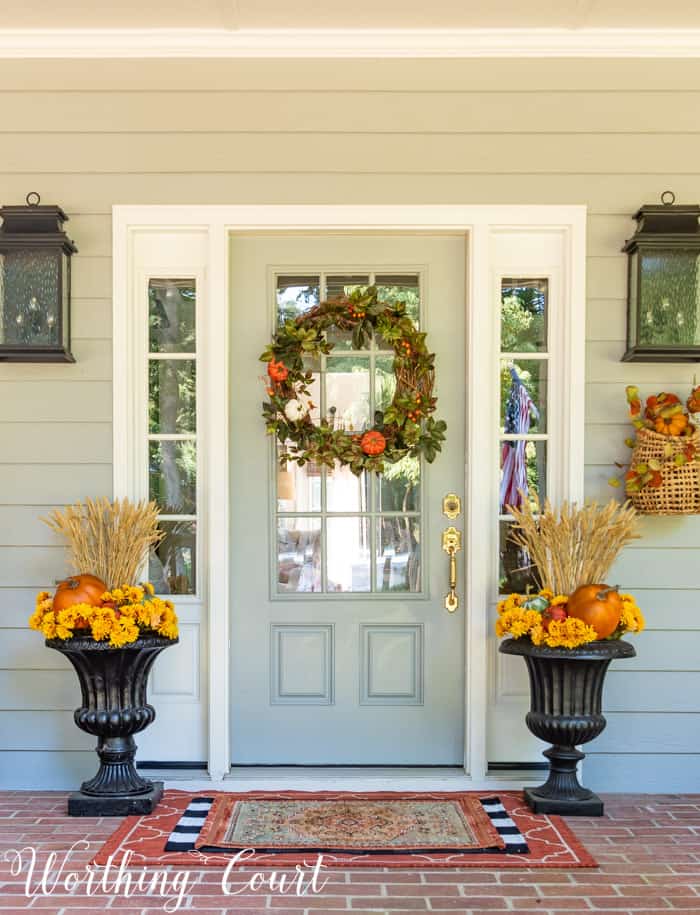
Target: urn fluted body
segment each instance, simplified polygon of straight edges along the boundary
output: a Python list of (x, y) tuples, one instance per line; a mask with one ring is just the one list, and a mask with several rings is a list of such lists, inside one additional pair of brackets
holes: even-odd
[(572, 649), (535, 646), (528, 638), (504, 640), (499, 649), (501, 653), (522, 656), (526, 662), (530, 682), (531, 706), (526, 718), (527, 727), (535, 736), (552, 745), (544, 754), (549, 761), (549, 775), (547, 781), (537, 788), (525, 790), (526, 802), (537, 813), (554, 813), (570, 815), (599, 816), (603, 815), (603, 803), (597, 795), (580, 784), (577, 777), (577, 765), (586, 755), (576, 748), (596, 738), (605, 728), (606, 720), (602, 712), (602, 700), (605, 675), (613, 659), (634, 657), (636, 653), (633, 645), (621, 640), (601, 640)]
[(137, 772), (134, 762), (136, 750), (134, 735), (149, 726), (156, 717), (155, 709), (147, 702), (147, 683), (149, 674), (158, 655), (177, 641), (157, 636), (140, 638), (131, 644), (116, 648), (89, 638), (74, 637), (68, 640), (52, 639), (46, 641), (47, 646), (64, 654), (76, 670), (82, 692), (82, 704), (74, 713), (74, 720), (80, 729), (99, 738), (96, 751), (101, 765), (96, 775), (81, 785), (81, 791), (70, 796), (68, 811), (71, 815), (104, 816), (151, 812), (162, 796), (162, 783), (142, 778)]

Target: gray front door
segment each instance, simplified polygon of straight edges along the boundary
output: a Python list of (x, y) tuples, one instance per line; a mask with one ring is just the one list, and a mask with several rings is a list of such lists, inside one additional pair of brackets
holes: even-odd
[[(442, 498), (451, 491), (463, 499), (465, 452), (465, 237), (455, 235), (234, 235), (230, 252), (232, 335), (231, 377), (232, 589), (231, 597), (232, 759), (235, 764), (461, 765), (464, 755), (465, 607), (449, 614), (444, 607), (450, 565), (441, 545), (442, 531), (451, 524), (462, 530), (462, 516), (450, 522), (442, 513)], [(302, 311), (323, 298), (374, 282), (385, 296), (405, 299), (428, 336), (428, 347), (436, 353), (438, 416), (448, 422), (447, 444), (432, 466), (406, 460), (387, 468), (386, 475), (357, 478), (341, 467), (330, 473), (307, 466), (279, 472), (260, 413), (264, 392), (264, 366), (258, 360), (278, 320)], [(347, 431), (358, 431), (377, 406), (391, 398), (392, 353), (377, 347), (359, 353), (340, 337), (333, 352), (317, 368), (317, 401), (326, 412), (332, 405)], [(464, 551), (458, 555), (458, 592), (462, 595)]]

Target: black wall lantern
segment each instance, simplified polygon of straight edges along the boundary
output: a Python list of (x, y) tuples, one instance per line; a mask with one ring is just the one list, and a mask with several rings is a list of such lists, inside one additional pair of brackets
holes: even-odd
[(40, 205), (40, 195), (32, 193), (26, 197), (27, 206), (5, 206), (0, 208), (2, 223), (0, 227), (0, 361), (35, 362), (75, 362), (70, 350), (70, 258), (78, 249), (62, 229), (68, 218), (59, 206)]
[(662, 205), (645, 205), (635, 215), (638, 225), (634, 236), (626, 242), (622, 250), (628, 254), (628, 303), (627, 350), (622, 361), (653, 362), (700, 362), (700, 205), (674, 205), (675, 196), (668, 190), (661, 197)]

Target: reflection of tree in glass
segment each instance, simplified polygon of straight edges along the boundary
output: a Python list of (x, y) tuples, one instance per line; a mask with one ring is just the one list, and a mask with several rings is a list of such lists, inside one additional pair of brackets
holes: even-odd
[(196, 558), (195, 525), (193, 521), (162, 521), (161, 526), (165, 533), (165, 538), (152, 550), (149, 566), (149, 576), (158, 594), (194, 594), (196, 578)]
[[(280, 326), (284, 325), (287, 321), (296, 319), (300, 315), (304, 313), (319, 302), (319, 286), (310, 285), (297, 287), (287, 287), (278, 290), (277, 299), (277, 321)], [(283, 294), (288, 296), (292, 292), (296, 292), (293, 296), (283, 298)]]
[(643, 255), (642, 270), (639, 337), (642, 344), (696, 345), (699, 341), (697, 334), (698, 316), (700, 309), (700, 259), (694, 251), (678, 251)]
[(527, 285), (507, 285), (504, 280), (501, 295), (501, 352), (527, 352), (542, 351), (546, 349), (546, 281), (535, 281)]
[(193, 280), (152, 280), (149, 285), (149, 336), (151, 352), (195, 352), (195, 316), (196, 292)]

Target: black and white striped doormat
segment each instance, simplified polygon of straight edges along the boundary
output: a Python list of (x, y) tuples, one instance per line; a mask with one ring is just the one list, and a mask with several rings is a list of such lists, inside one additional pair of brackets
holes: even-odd
[[(479, 799), (493, 825), (505, 844), (505, 848), (460, 849), (460, 853), (471, 854), (485, 853), (494, 854), (527, 854), (529, 849), (524, 837), (505, 809), (499, 798), (494, 796)], [(195, 844), (214, 801), (214, 797), (195, 797), (189, 804), (170, 835), (164, 849), (167, 852), (195, 851)], [(200, 850), (212, 853), (233, 854), (232, 849), (208, 847)]]

